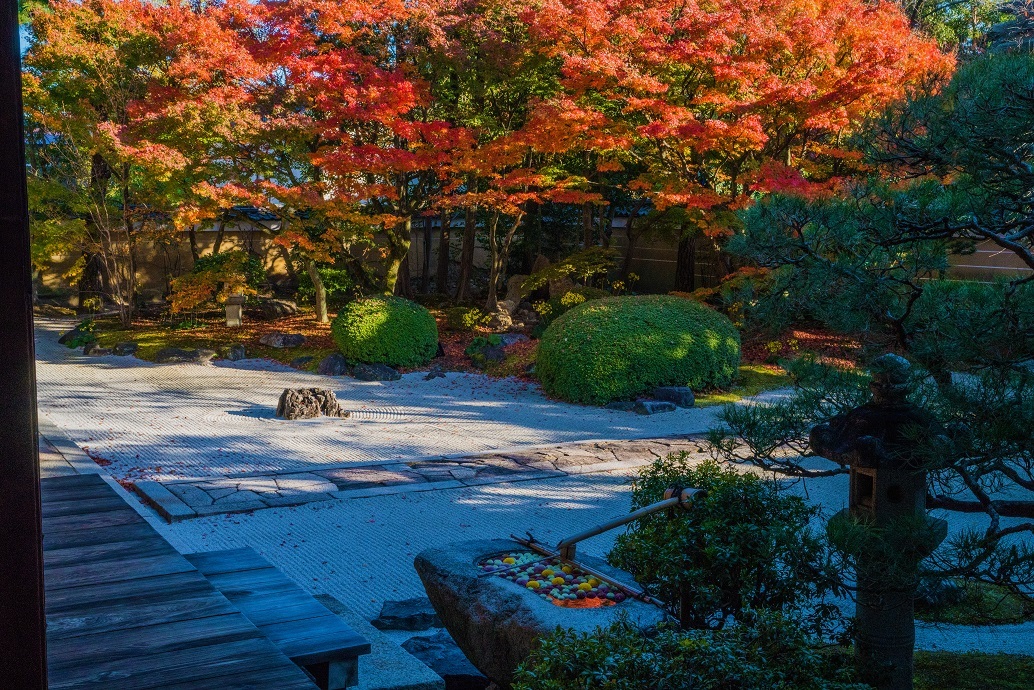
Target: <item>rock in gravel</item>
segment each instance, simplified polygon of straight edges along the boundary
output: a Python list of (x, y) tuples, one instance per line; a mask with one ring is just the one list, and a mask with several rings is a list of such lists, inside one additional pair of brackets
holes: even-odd
[(484, 690), (489, 687), (491, 681), (469, 661), (447, 632), (439, 631), (436, 635), (414, 637), (401, 644), (403, 648), (427, 666), (444, 680), (446, 690)]
[(630, 401), (614, 401), (604, 406), (608, 409), (629, 412), (633, 411), (638, 403)]
[(261, 336), (259, 340), (260, 344), (270, 347), (279, 348), (285, 348), (296, 347), (304, 344), (306, 340), (304, 335), (291, 333), (277, 332), (272, 332)]
[(139, 350), (139, 345), (134, 342), (123, 342), (115, 345), (112, 349), (112, 354), (119, 356), (127, 356), (135, 354)]
[(666, 386), (653, 388), (652, 397), (658, 400), (670, 402), (681, 408), (692, 408), (695, 403), (695, 397), (692, 389), (686, 386)]
[(364, 381), (394, 381), (401, 379), (401, 374), (396, 370), (384, 364), (368, 364), (362, 363), (355, 366), (353, 372), (353, 376), (357, 379)]
[(157, 363), (208, 363), (216, 356), (216, 352), (211, 350), (203, 349), (196, 349), (190, 350), (172, 347), (167, 347), (159, 350), (156, 354), (154, 360)]
[(500, 345), (505, 348), (518, 343), (528, 342), (530, 339), (527, 335), (520, 333), (505, 333), (500, 336)]
[(285, 389), (279, 399), (276, 413), (278, 417), (290, 420), (315, 418), (321, 416), (348, 417), (349, 413), (342, 409), (333, 391), (317, 388), (300, 388), (298, 389)]
[(223, 348), (220, 352), (220, 356), (224, 359), (230, 361), (238, 361), (248, 358), (244, 345), (236, 344), (231, 346)]
[(378, 618), (372, 620), (371, 624), (382, 630), (424, 631), (434, 627), (441, 627), (442, 624), (429, 599), (425, 597), (418, 597), (399, 601), (387, 601), (383, 604)]
[(112, 350), (109, 348), (104, 348), (95, 342), (88, 342), (83, 347), (83, 352), (85, 355), (96, 356), (102, 356), (111, 354)]
[(637, 402), (633, 407), (633, 411), (642, 415), (651, 415), (661, 413), (672, 412), (676, 410), (676, 405), (670, 402), (664, 401), (642, 400)]
[(446, 375), (443, 369), (440, 365), (434, 365), (425, 376), (424, 379), (428, 381), (437, 378), (444, 378)]
[[(524, 587), (496, 576), (479, 577), (481, 570), (475, 565), (480, 561), (500, 554), (527, 551), (526, 547), (509, 540), (483, 540), (456, 543), (423, 551), (417, 555), (414, 565), (429, 598), (451, 636), (469, 660), (483, 673), (504, 690), (509, 690), (515, 668), (525, 660), (542, 635), (552, 632), (559, 626), (588, 633), (610, 625), (619, 617), (626, 617), (629, 622), (642, 628), (651, 628), (665, 620), (665, 613), (652, 605), (628, 598), (616, 605), (594, 608), (567, 608), (556, 606)], [(633, 582), (631, 575), (610, 566), (601, 559), (580, 555), (579, 561), (619, 581)]]
[(340, 376), (348, 374), (350, 369), (349, 364), (345, 357), (339, 353), (334, 353), (323, 358), (317, 366), (317, 373), (322, 375), (331, 376)]
[(295, 358), (290, 362), (290, 366), (297, 369), (301, 369), (307, 366), (311, 362), (315, 359), (313, 356), (301, 356)]

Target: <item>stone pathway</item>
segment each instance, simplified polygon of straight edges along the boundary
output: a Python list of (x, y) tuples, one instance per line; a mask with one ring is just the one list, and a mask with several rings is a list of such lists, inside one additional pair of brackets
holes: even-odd
[(170, 522), (222, 513), (238, 513), (273, 507), (283, 507), (335, 499), (361, 498), (389, 494), (517, 482), (613, 470), (630, 470), (673, 452), (683, 451), (700, 454), (704, 450), (697, 437), (679, 437), (626, 441), (604, 441), (536, 447), (510, 452), (343, 467), (299, 473), (286, 473), (185, 481), (138, 481), (133, 484), (134, 490), (163, 517)]

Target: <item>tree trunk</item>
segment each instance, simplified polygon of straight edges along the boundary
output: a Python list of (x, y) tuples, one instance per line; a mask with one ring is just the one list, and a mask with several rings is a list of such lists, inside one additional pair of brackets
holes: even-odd
[(188, 230), (189, 243), (192, 260), (196, 263), (200, 257), (198, 244), (196, 231), (192, 225)]
[(443, 212), (441, 215), (441, 226), (439, 236), (439, 240), (436, 275), (435, 283), (437, 292), (443, 295), (448, 294), (449, 257), (451, 222), (451, 212)]
[(410, 299), (413, 297), (410, 264), (411, 255), (407, 253), (402, 259), (400, 263), (394, 288), (393, 294)]
[(490, 313), (496, 311), (498, 304), (498, 283), (506, 269), (513, 238), (524, 217), (524, 211), (519, 211), (503, 239), (498, 238), (497, 232), (500, 215), (497, 211), (493, 216), (489, 229), (489, 238), (491, 253), (490, 275), (485, 310)]
[(225, 229), (225, 225), (223, 221), (219, 221), (217, 224), (217, 233), (212, 252), (213, 256), (220, 253), (222, 244), (224, 239)]
[(626, 226), (626, 244), (620, 274), (621, 280), (627, 280), (630, 273), (635, 251), (639, 238), (639, 233), (634, 228), (634, 218), (630, 216), (627, 221)]
[(424, 220), (422, 269), (421, 278), (421, 293), (426, 294), (429, 292), (430, 269), (431, 263), (430, 259), (432, 244), (432, 219), (428, 215)]
[(311, 259), (306, 259), (306, 270), (313, 284), (314, 290), (314, 301), (316, 310), (317, 320), (320, 323), (328, 323), (329, 321), (326, 289), (319, 272), (315, 261)]
[(387, 269), (385, 277), (385, 293), (408, 296), (409, 292), (409, 268), (407, 260), (411, 241), (411, 219), (407, 219), (393, 230), (387, 230), (389, 250)]
[(456, 300), (462, 303), (471, 301), (471, 284), (473, 269), (473, 262), (475, 246), (476, 214), (475, 209), (468, 207), (465, 211), (465, 222), (461, 252), (459, 277), (456, 295)]
[(594, 245), (593, 210), (593, 205), (589, 202), (584, 202), (582, 209), (583, 235), (583, 248), (587, 249)]
[(695, 263), (696, 235), (687, 235), (683, 226), (677, 253), (675, 291), (690, 292), (696, 290), (695, 273)]

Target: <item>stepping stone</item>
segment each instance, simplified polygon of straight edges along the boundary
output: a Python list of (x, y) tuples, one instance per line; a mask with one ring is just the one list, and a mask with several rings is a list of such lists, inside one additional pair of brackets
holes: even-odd
[(432, 636), (414, 637), (402, 644), (403, 648), (430, 668), (445, 681), (446, 690), (485, 690), (491, 683), (466, 657), (447, 632), (442, 631)]
[(381, 630), (421, 631), (436, 627), (441, 627), (442, 623), (427, 597), (418, 597), (399, 601), (387, 601), (383, 604), (378, 618), (372, 620), (371, 624)]

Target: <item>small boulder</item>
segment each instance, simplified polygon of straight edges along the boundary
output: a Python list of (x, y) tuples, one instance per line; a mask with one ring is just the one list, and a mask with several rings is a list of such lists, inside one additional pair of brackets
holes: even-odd
[(575, 289), (578, 286), (567, 276), (549, 281), (549, 298), (559, 298)]
[(513, 320), (511, 314), (505, 309), (501, 307), (491, 314), (488, 324), (488, 327), (494, 330), (505, 330), (511, 328), (513, 325)]
[(129, 356), (134, 354), (139, 350), (139, 345), (134, 342), (123, 342), (115, 345), (112, 349), (112, 354), (119, 356)]
[(167, 347), (159, 350), (156, 354), (154, 360), (157, 363), (208, 363), (216, 356), (216, 352), (211, 350), (203, 349), (196, 349), (190, 350), (172, 347)]
[(633, 411), (638, 403), (631, 401), (615, 401), (605, 405), (606, 409), (628, 412)]
[(401, 374), (396, 370), (384, 364), (372, 364), (360, 363), (355, 366), (353, 372), (354, 377), (362, 381), (394, 381), (401, 379)]
[(378, 617), (370, 622), (377, 629), (385, 630), (421, 631), (436, 627), (441, 627), (442, 623), (430, 602), (425, 596), (398, 601), (385, 601)]
[(298, 389), (285, 389), (279, 399), (276, 414), (279, 417), (290, 420), (315, 418), (322, 415), (336, 417), (348, 417), (350, 413), (343, 410), (332, 391), (318, 388), (302, 388)]
[(339, 353), (334, 353), (323, 358), (319, 363), (316, 370), (318, 374), (329, 376), (341, 376), (349, 373), (349, 365), (344, 356)]
[(492, 682), (469, 661), (447, 632), (441, 631), (434, 635), (411, 638), (402, 644), (403, 648), (427, 666), (444, 680), (446, 690), (485, 690)]
[(244, 309), (244, 314), (246, 317), (258, 320), (273, 320), (297, 314), (299, 310), (297, 304), (288, 300), (273, 299), (253, 298)]
[(675, 404), (667, 401), (660, 401), (647, 400), (636, 402), (632, 411), (642, 415), (651, 415), (661, 413), (672, 412), (676, 410)]
[(96, 341), (86, 343), (83, 347), (83, 354), (91, 356), (102, 356), (111, 354), (112, 350), (109, 348), (102, 348)]
[(283, 348), (297, 347), (305, 343), (305, 335), (279, 332), (272, 332), (261, 336), (259, 340), (260, 344), (268, 347)]
[(507, 313), (512, 315), (517, 308), (518, 301), (503, 300), (497, 302), (497, 310), (501, 310)]
[(503, 348), (508, 347), (514, 344), (531, 341), (528, 336), (521, 333), (505, 333), (500, 336), (500, 343)]
[(491, 362), (496, 362), (496, 363), (504, 361), (506, 356), (503, 345), (489, 345), (480, 350), (481, 357), (484, 363)]
[(247, 358), (246, 350), (244, 346), (239, 344), (235, 344), (221, 349), (220, 354), (221, 358), (230, 361), (239, 361)]
[(509, 278), (507, 282), (507, 288), (505, 300), (519, 306), (522, 300), (522, 297), (520, 288), (524, 281), (528, 279), (529, 276), (525, 275), (514, 275)]
[(658, 400), (670, 402), (681, 408), (692, 408), (695, 403), (695, 397), (693, 392), (688, 386), (666, 386), (653, 388), (652, 396)]
[(444, 378), (446, 374), (440, 365), (434, 365), (423, 379), (428, 381), (439, 377)]
[(301, 369), (304, 368), (315, 359), (313, 356), (302, 356), (294, 358), (290, 363), (290, 366), (297, 369)]

